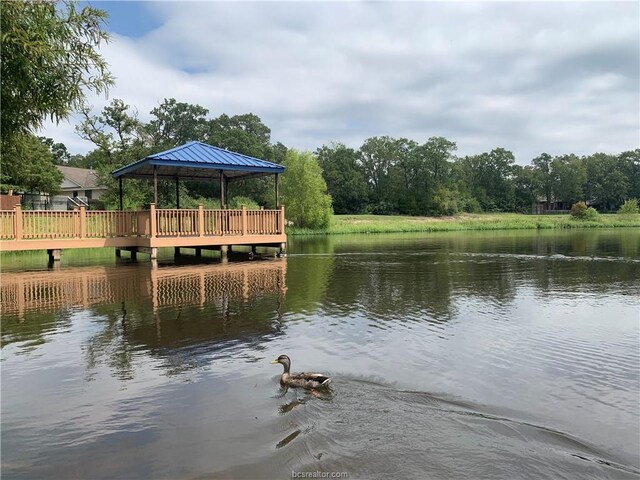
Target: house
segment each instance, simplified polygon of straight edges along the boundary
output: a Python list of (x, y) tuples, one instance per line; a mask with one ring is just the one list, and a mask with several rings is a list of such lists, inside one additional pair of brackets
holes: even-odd
[(99, 183), (98, 177), (95, 170), (64, 166), (56, 166), (64, 176), (60, 189), (62, 194), (69, 197), (84, 197), (88, 200), (95, 200), (99, 199), (101, 195), (105, 193), (107, 188)]
[(64, 177), (60, 186), (60, 194), (53, 196), (42, 194), (22, 194), (22, 204), (28, 208), (35, 210), (68, 210), (82, 206), (89, 207), (104, 194), (108, 189), (104, 186), (99, 184), (98, 176), (94, 170), (58, 165), (57, 167)]

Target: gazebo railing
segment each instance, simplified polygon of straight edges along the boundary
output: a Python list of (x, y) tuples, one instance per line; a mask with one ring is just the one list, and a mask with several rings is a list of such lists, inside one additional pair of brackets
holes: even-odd
[(88, 239), (122, 237), (185, 237), (267, 235), (284, 234), (284, 207), (272, 210), (247, 210), (244, 206), (241, 210), (221, 209), (204, 209), (202, 205), (195, 209), (157, 209), (152, 204), (150, 210), (136, 211), (87, 211), (84, 207), (70, 211), (22, 211), (20, 206), (8, 211), (0, 211), (0, 241), (21, 240), (74, 239)]

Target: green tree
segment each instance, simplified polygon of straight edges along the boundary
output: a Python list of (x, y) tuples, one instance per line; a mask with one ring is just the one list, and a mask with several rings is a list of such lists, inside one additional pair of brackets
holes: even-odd
[(600, 206), (600, 209), (605, 209), (611, 211), (615, 210), (626, 198), (629, 185), (627, 176), (624, 173), (616, 156), (603, 153), (597, 153), (585, 158), (586, 174), (585, 190), (586, 196), (586, 200)]
[(586, 180), (586, 171), (583, 160), (572, 154), (555, 157), (551, 162), (551, 169), (552, 183), (553, 199), (571, 205), (580, 199), (584, 198), (583, 187)]
[(284, 163), (286, 170), (282, 176), (281, 191), (283, 202), (286, 206), (286, 216), (295, 226), (313, 229), (322, 229), (329, 225), (332, 213), (331, 198), (327, 193), (327, 186), (322, 176), (322, 172), (317, 160), (310, 152), (298, 152), (290, 148), (287, 153)]
[(511, 152), (502, 148), (495, 148), (490, 152), (472, 156), (467, 156), (459, 160), (456, 170), (458, 182), (466, 184), (471, 197), (476, 199), (484, 211), (513, 211), (515, 205), (514, 158)]
[(206, 117), (209, 111), (204, 107), (177, 101), (173, 98), (164, 99), (163, 103), (150, 111), (154, 118), (144, 127), (151, 136), (151, 143), (160, 151), (181, 145), (191, 140), (204, 141), (208, 126)]
[[(136, 113), (131, 111), (131, 107), (119, 99), (115, 99), (97, 115), (93, 115), (87, 106), (82, 111), (84, 119), (76, 128), (77, 133), (84, 139), (91, 141), (97, 148), (85, 157), (84, 168), (90, 167), (96, 170), (101, 184), (107, 186), (107, 191), (101, 198), (108, 208), (117, 208), (119, 204), (119, 191), (118, 182), (111, 177), (111, 171), (147, 156), (155, 151), (149, 144), (149, 138), (143, 125), (138, 121)], [(136, 208), (151, 203), (152, 192), (147, 182), (139, 180), (126, 180), (123, 184), (123, 198), (125, 208)], [(169, 194), (170, 187), (162, 181), (159, 185), (159, 195), (163, 200), (164, 205), (170, 204), (168, 199), (176, 196)]]
[[(22, 190), (26, 192), (55, 194), (59, 192), (63, 176), (53, 163), (53, 156), (48, 146), (37, 137), (31, 134), (15, 135), (11, 143), (6, 147), (3, 153), (3, 160), (1, 182), (1, 187), (4, 191), (11, 189)], [(21, 159), (28, 159), (28, 161), (20, 160)]]
[(547, 209), (549, 209), (553, 200), (553, 195), (554, 181), (552, 169), (552, 156), (546, 153), (543, 153), (532, 160), (532, 164), (536, 177), (537, 186), (538, 186), (537, 190), (539, 194), (545, 197), (547, 204)]
[(514, 179), (514, 210), (521, 213), (531, 213), (533, 207), (536, 202), (536, 193), (538, 188), (535, 171), (532, 167), (528, 165), (526, 166), (514, 165), (513, 175)]
[[(389, 173), (392, 167), (395, 163), (396, 150), (397, 144), (396, 140), (387, 136), (382, 137), (373, 137), (366, 140), (360, 148), (360, 160), (365, 178), (370, 190), (370, 198), (375, 210), (377, 208), (381, 208), (383, 204), (392, 198), (388, 189), (389, 185)], [(381, 211), (378, 213), (393, 213), (390, 211)]]
[(367, 187), (361, 167), (358, 163), (358, 152), (340, 143), (336, 143), (328, 146), (321, 146), (316, 153), (328, 191), (332, 198), (334, 211), (338, 214), (345, 214), (362, 213), (367, 200)]
[(208, 131), (206, 137), (206, 141), (213, 145), (257, 158), (269, 160), (271, 155), (270, 140), (271, 131), (267, 126), (263, 124), (260, 118), (256, 115), (251, 113), (229, 117), (225, 113), (208, 122)]
[(41, 142), (48, 147), (52, 155), (53, 163), (56, 165), (66, 165), (70, 159), (70, 155), (66, 147), (63, 143), (56, 143), (52, 138), (42, 137), (38, 137)]
[(627, 183), (627, 187), (626, 197), (640, 199), (640, 149), (636, 149), (634, 150), (622, 152), (618, 157), (619, 168), (626, 178)]
[(8, 1), (0, 3), (1, 61), (0, 73), (1, 79), (0, 142), (3, 164), (3, 181), (14, 185), (20, 189), (30, 189), (36, 184), (42, 185), (42, 181), (33, 182), (24, 175), (13, 177), (14, 173), (22, 170), (36, 173), (42, 157), (33, 160), (35, 165), (28, 165), (32, 160), (18, 155), (28, 151), (34, 151), (35, 141), (29, 137), (30, 133), (41, 127), (46, 118), (56, 121), (68, 118), (71, 112), (80, 108), (88, 91), (103, 93), (113, 82), (106, 63), (99, 53), (99, 46), (108, 41), (108, 34), (101, 29), (107, 13), (88, 6), (78, 9), (75, 1), (54, 2), (43, 0), (27, 1)]

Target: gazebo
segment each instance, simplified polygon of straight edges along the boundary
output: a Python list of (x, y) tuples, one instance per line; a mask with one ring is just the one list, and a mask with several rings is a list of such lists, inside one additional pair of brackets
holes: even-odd
[[(128, 250), (134, 259), (139, 251), (148, 254), (156, 260), (158, 248), (173, 247), (178, 255), (181, 248), (195, 249), (196, 256), (204, 249), (220, 250), (222, 258), (235, 245), (249, 246), (254, 253), (257, 247), (275, 247), (282, 253), (286, 247), (285, 212), (278, 199), (278, 176), (285, 171), (284, 166), (193, 141), (178, 147), (152, 155), (112, 172), (112, 176), (119, 181), (120, 211), (88, 210), (83, 206), (72, 211), (23, 211), (18, 204), (12, 210), (0, 210), (0, 251), (47, 250), (50, 262), (54, 263), (59, 260), (63, 249), (115, 247), (117, 257), (122, 250)], [(227, 209), (229, 184), (241, 180), (274, 174), (275, 180), (275, 209), (248, 210), (245, 205), (240, 209)], [(195, 209), (181, 209), (179, 203), (179, 181), (186, 180), (217, 181), (220, 185), (220, 209), (205, 209), (202, 204)], [(148, 179), (153, 181), (153, 201), (148, 209), (123, 211), (122, 184), (124, 178)], [(157, 208), (158, 190), (158, 179), (176, 181), (176, 208)]]
[(179, 199), (179, 180), (202, 181), (218, 181), (220, 186), (220, 207), (224, 208), (228, 203), (228, 188), (230, 183), (241, 180), (270, 175), (275, 175), (275, 207), (279, 208), (278, 175), (284, 172), (285, 167), (274, 163), (223, 149), (197, 141), (191, 141), (183, 145), (161, 152), (157, 153), (113, 171), (111, 175), (119, 181), (120, 209), (123, 210), (122, 189), (122, 181), (126, 178), (147, 179), (153, 181), (154, 203), (157, 207), (158, 193), (158, 179), (175, 181), (176, 189), (176, 208), (180, 208)]

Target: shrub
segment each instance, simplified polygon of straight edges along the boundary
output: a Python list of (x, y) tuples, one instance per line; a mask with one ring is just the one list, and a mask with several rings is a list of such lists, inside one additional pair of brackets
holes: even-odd
[(433, 200), (433, 209), (435, 214), (440, 215), (454, 215), (460, 212), (461, 208), (461, 203), (460, 194), (456, 191), (445, 188), (440, 188), (434, 193)]
[(597, 221), (599, 218), (599, 214), (596, 209), (592, 207), (588, 207), (586, 210), (584, 218), (586, 220), (593, 221)]
[(235, 196), (230, 199), (228, 207), (231, 209), (241, 209), (243, 204), (250, 210), (256, 210), (260, 208), (257, 202), (252, 199), (248, 197), (240, 196)]
[(617, 213), (623, 215), (631, 215), (640, 213), (640, 207), (639, 209), (638, 199), (634, 198), (626, 201), (624, 203), (619, 209)]
[(576, 203), (571, 207), (570, 215), (574, 218), (577, 219), (585, 219), (585, 218), (587, 214), (587, 207), (585, 202), (581, 201)]
[(316, 158), (309, 152), (298, 152), (291, 148), (282, 162), (286, 169), (281, 178), (281, 195), (286, 208), (286, 216), (295, 226), (315, 230), (323, 229), (328, 227), (333, 213), (331, 196), (327, 194), (327, 186)]

